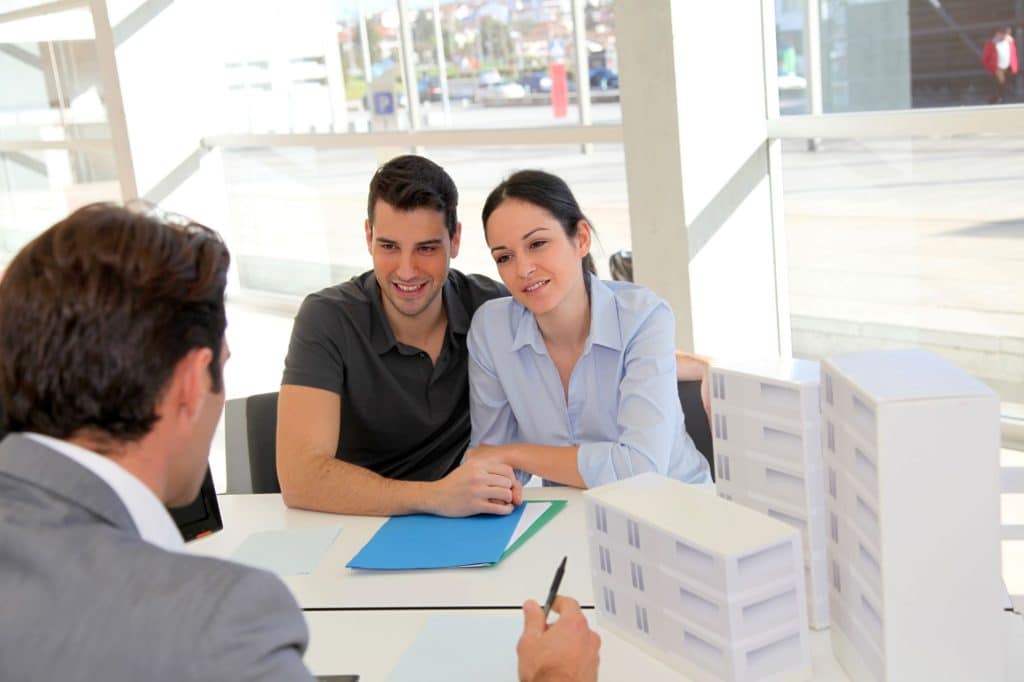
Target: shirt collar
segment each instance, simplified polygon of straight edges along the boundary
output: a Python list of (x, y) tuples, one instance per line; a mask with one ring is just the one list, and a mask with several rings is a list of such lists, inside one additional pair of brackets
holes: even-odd
[(142, 539), (165, 550), (179, 552), (184, 551), (184, 542), (170, 514), (153, 492), (134, 476), (110, 459), (75, 444), (38, 433), (27, 432), (23, 435), (67, 457), (93, 473), (111, 487), (128, 511)]
[[(595, 275), (588, 275), (590, 279), (590, 296), (591, 314), (590, 331), (584, 346), (585, 355), (594, 344), (620, 351), (623, 347), (622, 334), (618, 316), (618, 311), (614, 295), (610, 288)], [(535, 318), (524, 306), (515, 301), (520, 313), (513, 336), (512, 350), (516, 351), (530, 345), (537, 354), (547, 355), (547, 349)]]
[[(370, 335), (373, 348), (380, 356), (398, 345), (383, 308), (382, 295), (375, 273), (371, 270), (367, 274), (367, 281), (363, 284), (373, 312), (373, 317)], [(442, 291), (442, 297), (446, 312), (448, 334), (460, 334), (464, 336), (469, 332), (470, 316), (457, 292), (452, 278), (449, 273)]]

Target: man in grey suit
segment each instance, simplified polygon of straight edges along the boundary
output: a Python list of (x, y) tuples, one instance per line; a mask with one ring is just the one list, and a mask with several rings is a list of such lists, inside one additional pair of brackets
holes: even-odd
[[(229, 255), (216, 233), (195, 223), (177, 224), (104, 203), (83, 207), (42, 234), (19, 252), (0, 281), (0, 394), (10, 434), (0, 444), (0, 681), (61, 680), (310, 680), (301, 658), (307, 643), (307, 629), (295, 601), (276, 576), (240, 565), (183, 553), (182, 539), (165, 508), (193, 501), (205, 474), (211, 440), (224, 402), (223, 367), (226, 359), (224, 294)], [(548, 679), (595, 680), (599, 642), (573, 600), (559, 598), (560, 621), (548, 627), (536, 603), (526, 604), (524, 633), (518, 647), (521, 679), (537, 682)]]
[(93, 205), (79, 210), (38, 237), (14, 259), (0, 283), (0, 388), (10, 432), (0, 445), (0, 671), (2, 680), (310, 680), (301, 658), (307, 643), (307, 629), (294, 600), (281, 582), (270, 574), (231, 563), (183, 553), (183, 542), (164, 505), (177, 506), (194, 500), (205, 472), (210, 444), (223, 404), (222, 369), (226, 359), (224, 294), (229, 255), (216, 233), (196, 224), (178, 225), (108, 205)]

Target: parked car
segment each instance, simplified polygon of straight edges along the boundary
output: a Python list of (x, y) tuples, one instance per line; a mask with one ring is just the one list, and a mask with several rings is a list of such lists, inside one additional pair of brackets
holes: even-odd
[(487, 69), (477, 74), (477, 81), (475, 99), (478, 103), (495, 103), (510, 100), (523, 99), (526, 94), (526, 90), (521, 84), (509, 81), (496, 69)]
[(482, 103), (495, 103), (513, 100), (520, 100), (526, 97), (526, 89), (520, 84), (506, 80), (502, 80), (493, 83), (485, 84), (478, 84), (476, 95), (477, 102)]
[(806, 78), (793, 73), (789, 73), (779, 69), (777, 82), (779, 90), (806, 90), (807, 84)]
[(597, 67), (590, 69), (589, 75), (590, 85), (592, 89), (607, 90), (614, 90), (619, 88), (619, 78), (617, 73), (605, 67)]
[(439, 77), (426, 77), (420, 79), (418, 82), (419, 98), (421, 102), (437, 102), (442, 100), (442, 92)]
[(549, 74), (545, 71), (532, 71), (524, 74), (519, 82), (526, 90), (529, 93), (551, 93), (552, 81)]

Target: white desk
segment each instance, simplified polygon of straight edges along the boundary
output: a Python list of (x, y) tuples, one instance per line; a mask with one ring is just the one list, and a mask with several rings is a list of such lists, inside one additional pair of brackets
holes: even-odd
[[(461, 613), (457, 611), (348, 611), (308, 612), (304, 614), (310, 630), (311, 640), (304, 661), (315, 675), (346, 674), (360, 674), (360, 682), (377, 682), (386, 680), (428, 619), (437, 613)], [(646, 682), (680, 682), (688, 678), (621, 638), (597, 626), (596, 630), (602, 637), (599, 678), (606, 681), (639, 680)], [(832, 654), (829, 630), (811, 631), (809, 637), (813, 681), (818, 682), (847, 682), (849, 678)], [(1007, 614), (1003, 617), (1008, 644), (1007, 680), (1024, 680), (1024, 620), (1019, 615)], [(510, 611), (469, 611), (474, 616), (509, 616)], [(509, 681), (516, 679), (514, 671), (510, 670)], [(596, 614), (589, 610), (590, 618), (595, 622)], [(514, 650), (513, 640), (507, 645)]]
[[(428, 619), (437, 613), (460, 613), (453, 611), (388, 611), (352, 612), (305, 612), (311, 635), (311, 643), (304, 660), (315, 675), (342, 674), (360, 674), (360, 682), (380, 682), (386, 680)], [(621, 638), (598, 627), (597, 631), (601, 636), (599, 679), (607, 681), (641, 680), (645, 682), (679, 682), (688, 678)], [(849, 679), (832, 654), (829, 634), (827, 630), (819, 632), (810, 631), (813, 678), (817, 682), (845, 682)], [(471, 616), (510, 616), (507, 611), (472, 611)], [(508, 682), (517, 679), (513, 669), (507, 678)], [(509, 651), (514, 650), (516, 641), (508, 642)], [(473, 678), (468, 672), (467, 681)]]
[[(559, 556), (570, 556), (561, 591), (590, 607), (593, 603), (581, 492), (572, 489), (527, 488), (526, 499), (568, 499), (566, 508), (522, 547), (495, 567), (401, 572), (352, 571), (343, 567), (386, 519), (375, 517), (345, 516), (287, 509), (278, 495), (224, 495), (219, 500), (226, 530), (189, 544), (191, 552), (227, 558), (249, 534), (261, 530), (340, 525), (341, 534), (311, 575), (284, 578), (303, 609), (336, 609), (304, 613), (312, 635), (305, 662), (316, 675), (360, 673), (362, 682), (384, 681), (432, 614), (473, 606), (472, 614), (508, 614), (528, 597), (543, 599)], [(624, 640), (598, 629), (602, 633), (601, 678), (605, 680), (684, 680), (681, 675)], [(829, 632), (809, 632), (814, 679), (829, 682), (848, 679), (832, 655)], [(1006, 614), (1010, 680), (1024, 679), (1024, 619)]]
[(283, 579), (303, 609), (444, 608), (468, 607), (489, 608), (519, 608), (526, 598), (544, 599), (555, 569), (562, 556), (568, 556), (567, 568), (560, 592), (575, 598), (583, 605), (593, 606), (593, 599), (581, 493), (576, 489), (531, 487), (523, 492), (527, 499), (568, 499), (566, 507), (527, 542), (507, 558), (494, 567), (413, 571), (367, 571), (347, 569), (345, 565), (367, 542), (386, 519), (379, 517), (348, 516), (289, 509), (282, 503), (280, 495), (221, 495), (219, 500), (224, 526), (223, 531), (189, 544), (189, 551), (227, 559), (250, 533), (262, 530), (327, 526), (341, 526), (340, 535), (311, 575), (287, 577)]

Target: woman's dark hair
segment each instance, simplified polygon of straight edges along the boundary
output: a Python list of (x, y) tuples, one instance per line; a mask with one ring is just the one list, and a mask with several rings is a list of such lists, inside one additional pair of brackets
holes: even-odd
[(195, 348), (209, 348), (214, 354), (209, 367), (213, 392), (222, 392), (221, 352), (226, 324), (224, 296), (230, 254), (217, 234), (200, 224), (155, 217), (111, 204), (92, 204), (79, 209), (41, 234), (19, 252), (0, 281), (0, 391), (10, 431), (32, 431), (64, 439), (83, 429), (95, 430), (116, 441), (134, 441), (146, 435), (157, 421), (156, 406), (179, 361)]
[[(555, 175), (539, 170), (528, 169), (515, 172), (498, 185), (489, 195), (482, 211), (482, 220), (485, 232), (488, 219), (497, 208), (507, 200), (511, 199), (525, 202), (545, 210), (559, 222), (568, 238), (574, 238), (578, 232), (579, 221), (586, 220), (591, 226), (591, 233), (594, 233), (593, 224), (583, 213), (576, 199), (565, 181)], [(582, 261), (585, 285), (589, 294), (590, 282), (587, 273), (597, 274), (596, 267), (592, 255), (588, 253)]]
[(420, 208), (428, 208), (436, 210), (442, 214), (450, 238), (454, 238), (458, 220), (457, 216), (458, 194), (454, 181), (442, 167), (424, 157), (415, 155), (403, 155), (392, 159), (378, 169), (370, 181), (368, 197), (367, 215), (372, 229), (375, 218), (376, 201), (383, 201), (399, 211), (410, 211)]

